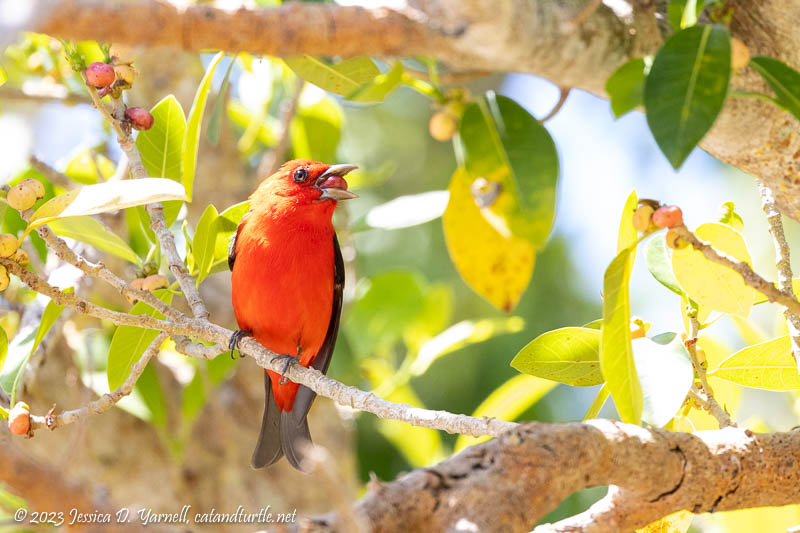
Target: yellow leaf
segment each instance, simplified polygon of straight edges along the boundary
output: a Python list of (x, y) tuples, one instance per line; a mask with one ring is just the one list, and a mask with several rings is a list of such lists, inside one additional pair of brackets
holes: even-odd
[(693, 514), (687, 511), (680, 511), (665, 517), (642, 528), (635, 530), (639, 533), (685, 533), (689, 528), (693, 518)]
[(638, 239), (638, 232), (633, 225), (633, 215), (638, 206), (638, 200), (636, 191), (634, 189), (630, 194), (625, 203), (618, 232), (617, 254), (618, 253), (635, 244)]
[[(677, 280), (685, 292), (703, 308), (747, 317), (754, 302), (755, 291), (744, 283), (741, 276), (733, 270), (708, 260), (699, 252), (690, 247), (673, 251), (673, 270)], [(718, 250), (741, 261), (751, 264), (750, 256), (743, 238), (740, 233), (728, 226), (717, 223), (706, 223), (694, 230), (698, 238), (709, 243)]]
[(723, 526), (728, 533), (776, 532), (784, 532), (800, 523), (800, 506), (795, 505), (780, 507), (765, 507), (725, 512), (721, 513), (715, 513), (712, 517), (718, 524)]
[(488, 222), (475, 202), (470, 189), (473, 180), (462, 168), (454, 173), (449, 188), (450, 198), (443, 216), (443, 229), (450, 257), (464, 281), (497, 308), (509, 312), (515, 307), (528, 284), (532, 275), (535, 259), (534, 247), (527, 241), (506, 232), (500, 233), (497, 228)]

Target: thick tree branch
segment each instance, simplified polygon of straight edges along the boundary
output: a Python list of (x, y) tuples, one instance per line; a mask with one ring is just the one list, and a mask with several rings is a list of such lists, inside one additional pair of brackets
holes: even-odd
[[(219, 49), (282, 56), (309, 54), (347, 57), (357, 55), (397, 56), (426, 55), (444, 61), (455, 71), (528, 72), (547, 78), (557, 84), (605, 95), (604, 86), (609, 76), (628, 59), (653, 54), (663, 41), (656, 10), (667, 3), (637, 0), (628, 3), (633, 10), (618, 13), (594, 0), (553, 1), (549, 0), (409, 0), (409, 8), (403, 11), (330, 5), (290, 3), (275, 8), (230, 12), (194, 3), (182, 11), (164, 2), (149, 1), (110, 3), (97, 0), (39, 0), (38, 17), (23, 28), (72, 39), (93, 39), (121, 44), (167, 45), (189, 50)], [(800, 221), (800, 167), (796, 164), (800, 148), (800, 123), (774, 105), (752, 99), (729, 99), (715, 126), (700, 145), (712, 155), (763, 180), (775, 193), (777, 207), (785, 214)], [(800, 4), (783, 0), (732, 0), (726, 3), (732, 8), (731, 34), (747, 44), (752, 54), (772, 56), (796, 68), (800, 67), (800, 36), (793, 22), (800, 18)], [(768, 92), (767, 86), (756, 72), (746, 68), (731, 82), (734, 90)]]
[[(633, 530), (684, 508), (695, 513), (711, 512), (800, 502), (800, 432), (758, 434), (735, 428), (689, 434), (650, 429), (604, 420), (595, 420), (584, 423), (558, 424), (526, 423), (494, 440), (479, 444), (433, 467), (414, 471), (387, 484), (372, 484), (369, 494), (355, 506), (358, 514), (367, 517), (374, 531), (385, 533), (412, 531), (494, 531), (525, 532), (572, 492), (586, 487), (612, 485), (609, 495), (586, 512), (557, 523), (538, 526), (535, 533), (574, 532), (606, 533)], [(336, 518), (319, 518), (313, 522), (322, 531), (333, 531), (337, 526)]]

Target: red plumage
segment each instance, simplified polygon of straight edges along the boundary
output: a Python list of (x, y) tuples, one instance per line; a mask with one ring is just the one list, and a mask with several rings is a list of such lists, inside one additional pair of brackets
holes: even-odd
[[(350, 165), (330, 165), (304, 160), (286, 162), (275, 174), (264, 180), (250, 197), (250, 210), (241, 223), (231, 247), (229, 262), (232, 266), (232, 303), (239, 327), (249, 332), (262, 344), (276, 353), (297, 356), (299, 364), (307, 367), (313, 365), (324, 372), (327, 368), (338, 328), (343, 278), (340, 255), (331, 219), (338, 200), (354, 197), (342, 176), (354, 167)], [(309, 437), (305, 417), (314, 393), (292, 382), (280, 384), (280, 375), (267, 370), (269, 378), (266, 387), (268, 395), (261, 436), (252, 462), (257, 468), (277, 461), (283, 452), (296, 468), (301, 458), (294, 441)], [(304, 400), (295, 413), (295, 399), (303, 388)]]

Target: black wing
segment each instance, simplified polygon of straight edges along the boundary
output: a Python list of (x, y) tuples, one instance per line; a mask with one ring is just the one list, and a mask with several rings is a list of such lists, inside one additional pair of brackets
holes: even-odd
[(238, 236), (244, 225), (249, 212), (242, 217), (236, 231), (232, 236), (229, 243), (228, 260), (229, 269), (232, 271), (236, 257), (236, 244)]
[[(333, 298), (331, 315), (325, 339), (311, 366), (326, 375), (333, 354), (339, 327), (343, 296), (343, 290), (345, 279), (344, 263), (336, 234), (334, 233), (333, 241), (334, 251), (334, 277)], [(316, 395), (310, 388), (300, 385), (291, 414), (297, 424), (306, 417)]]

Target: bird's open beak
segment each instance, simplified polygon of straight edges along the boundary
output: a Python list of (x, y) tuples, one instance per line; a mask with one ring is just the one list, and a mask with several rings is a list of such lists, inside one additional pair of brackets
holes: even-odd
[(321, 190), (320, 200), (327, 199), (337, 200), (335, 201), (357, 198), (357, 195), (347, 190), (348, 185), (343, 176), (357, 168), (357, 165), (342, 164), (330, 166), (324, 173), (317, 178), (316, 187)]

